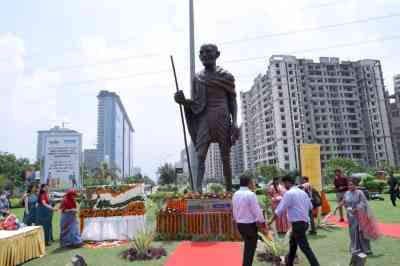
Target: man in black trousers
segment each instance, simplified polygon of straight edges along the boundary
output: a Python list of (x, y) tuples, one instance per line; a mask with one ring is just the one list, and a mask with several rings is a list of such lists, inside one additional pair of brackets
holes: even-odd
[(395, 176), (392, 174), (391, 174), (388, 181), (390, 197), (392, 202), (393, 206), (396, 207), (396, 201), (398, 197), (400, 200), (400, 196), (399, 183)]
[(255, 193), (251, 191), (252, 182), (250, 178), (246, 177), (240, 177), (240, 188), (233, 196), (232, 202), (233, 206), (233, 217), (237, 225), (239, 231), (244, 241), (244, 245), (243, 266), (250, 266), (252, 265), (255, 252), (257, 246), (258, 234), (258, 228), (264, 232), (266, 231), (264, 215), (257, 201), (257, 198)]
[(298, 245), (306, 257), (311, 266), (320, 266), (307, 240), (306, 232), (309, 226), (309, 214), (313, 207), (309, 196), (295, 185), (294, 178), (290, 176), (285, 176), (282, 180), (287, 190), (275, 211), (274, 215), (269, 222), (269, 226), (278, 216), (285, 215), (287, 209), (288, 220), (292, 226), (292, 231), (290, 237), (290, 246), (286, 261), (286, 265), (293, 266), (297, 251)]

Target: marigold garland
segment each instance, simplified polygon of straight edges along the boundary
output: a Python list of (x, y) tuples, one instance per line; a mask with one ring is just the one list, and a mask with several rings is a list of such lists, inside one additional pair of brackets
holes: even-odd
[(144, 215), (145, 213), (145, 206), (144, 202), (139, 201), (141, 202), (132, 202), (128, 204), (128, 206), (124, 207), (126, 208), (113, 210), (113, 209), (100, 210), (90, 209), (80, 209), (80, 218), (103, 217), (125, 216), (129, 216)]

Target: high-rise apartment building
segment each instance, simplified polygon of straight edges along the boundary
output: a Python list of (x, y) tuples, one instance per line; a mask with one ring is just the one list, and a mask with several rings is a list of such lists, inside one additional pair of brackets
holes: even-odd
[(133, 127), (128, 116), (119, 96), (116, 93), (107, 91), (101, 91), (98, 96), (98, 118), (97, 141), (97, 158), (99, 162), (104, 161), (108, 163), (110, 168), (117, 169), (117, 174), (122, 177), (127, 177), (132, 175), (133, 161)]
[(395, 94), (400, 94), (400, 74), (396, 74), (398, 75), (395, 75), (393, 79), (394, 83), (394, 90)]
[(400, 74), (395, 76), (393, 80), (394, 88), (394, 95), (387, 95), (387, 107), (389, 111), (389, 117), (391, 132), (395, 161), (396, 166), (400, 166)]
[(244, 170), (244, 159), (243, 144), (242, 125), (240, 127), (240, 134), (239, 138), (235, 144), (231, 149), (231, 161), (232, 177), (237, 179), (243, 174)]
[(222, 183), (224, 179), (223, 176), (223, 166), (219, 147), (217, 143), (214, 143), (210, 144), (205, 163), (205, 170), (204, 179), (202, 179), (206, 182), (217, 182)]
[(318, 63), (308, 59), (299, 59), (293, 56), (279, 55), (270, 57), (268, 69), (265, 75), (260, 75), (254, 80), (254, 84), (250, 90), (241, 94), (243, 125), (245, 168), (253, 170), (260, 164), (275, 164), (282, 169), (291, 170), (299, 169), (298, 145), (302, 143), (317, 143), (321, 145), (321, 159), (323, 163), (336, 157), (341, 157), (357, 160), (365, 164), (374, 166), (378, 165), (383, 161), (393, 162), (394, 158), (381, 67), (379, 60), (341, 61), (337, 58), (322, 57)]
[[(207, 155), (205, 163), (205, 167), (204, 182), (215, 182), (222, 183), (224, 182), (223, 171), (223, 166), (221, 158), (220, 150), (218, 144), (214, 143), (210, 145)], [(243, 153), (242, 136), (231, 149), (231, 164), (232, 176), (233, 178), (238, 177), (243, 173), (244, 169)], [(197, 155), (194, 147), (191, 143), (189, 146), (189, 152), (190, 160), (194, 182), (197, 175), (197, 170), (198, 164)], [(180, 160), (177, 164), (178, 166), (183, 168), (184, 176), (188, 178), (189, 176), (188, 163), (185, 149), (182, 149), (180, 155)]]

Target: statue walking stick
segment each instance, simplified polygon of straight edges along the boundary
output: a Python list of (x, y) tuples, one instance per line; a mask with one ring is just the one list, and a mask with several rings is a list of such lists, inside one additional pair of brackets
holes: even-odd
[[(184, 139), (185, 145), (186, 154), (187, 158), (188, 166), (189, 173), (190, 183), (192, 191), (194, 191), (194, 185), (192, 173), (191, 168), (189, 152), (187, 142), (186, 131), (184, 119), (183, 110), (181, 103), (179, 106), (180, 110), (181, 119), (183, 130)], [(177, 93), (179, 90), (179, 88), (176, 73), (173, 57), (172, 55), (170, 56), (175, 82)]]

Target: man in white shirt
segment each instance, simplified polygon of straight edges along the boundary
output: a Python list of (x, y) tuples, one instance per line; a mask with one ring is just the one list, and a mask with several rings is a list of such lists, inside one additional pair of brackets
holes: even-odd
[(265, 226), (265, 220), (261, 209), (257, 201), (256, 194), (249, 189), (252, 184), (251, 178), (246, 177), (240, 177), (240, 188), (233, 196), (232, 202), (233, 206), (233, 217), (237, 225), (239, 231), (244, 241), (244, 245), (243, 266), (251, 266), (253, 261), (254, 256), (257, 245), (258, 235), (258, 227), (264, 231), (266, 227)]
[(275, 218), (285, 214), (287, 209), (288, 220), (292, 226), (292, 232), (290, 238), (290, 247), (286, 265), (293, 266), (296, 255), (298, 245), (302, 251), (306, 256), (311, 266), (320, 266), (308, 242), (306, 234), (309, 223), (309, 214), (313, 207), (309, 196), (295, 185), (294, 178), (290, 176), (285, 176), (282, 180), (287, 190), (278, 206), (275, 210), (275, 213), (269, 223), (270, 225), (275, 219)]

